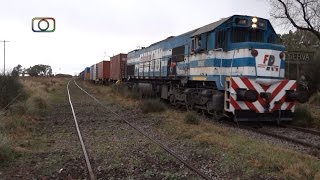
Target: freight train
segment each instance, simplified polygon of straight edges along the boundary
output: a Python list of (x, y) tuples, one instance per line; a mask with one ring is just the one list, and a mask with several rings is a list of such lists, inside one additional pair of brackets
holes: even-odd
[[(232, 116), (235, 121), (278, 121), (291, 120), (296, 102), (306, 102), (306, 97), (296, 90), (297, 86), (296, 80), (285, 79), (285, 47), (279, 44), (279, 38), (269, 20), (253, 16), (233, 15), (177, 36), (172, 36), (143, 48), (131, 51), (124, 57), (111, 59), (111, 65), (114, 60), (125, 64), (114, 67), (110, 66), (111, 74), (118, 74), (108, 80), (123, 80), (131, 87), (138, 89), (141, 94), (153, 94), (169, 101), (173, 106), (184, 106), (188, 109), (204, 111), (215, 116), (224, 115)], [(92, 66), (89, 71), (95, 74), (98, 69)], [(88, 68), (80, 74), (85, 79)], [(90, 80), (97, 81), (92, 76)]]

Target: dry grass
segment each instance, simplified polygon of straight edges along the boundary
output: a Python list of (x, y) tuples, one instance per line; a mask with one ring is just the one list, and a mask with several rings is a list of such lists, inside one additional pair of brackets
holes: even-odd
[(206, 149), (212, 149), (211, 154), (216, 156), (225, 157), (220, 161), (222, 167), (228, 169), (239, 168), (246, 172), (245, 176), (249, 177), (255, 173), (259, 172), (262, 174), (274, 175), (278, 177), (298, 179), (311, 178), (315, 177), (320, 171), (320, 162), (315, 158), (278, 146), (257, 140), (252, 137), (248, 137), (238, 133), (233, 132), (228, 128), (205, 121), (201, 121), (199, 126), (190, 125), (185, 123), (183, 117), (185, 113), (169, 110), (163, 115), (158, 115), (158, 118), (161, 118), (165, 120), (163, 130), (172, 137), (177, 137), (178, 139), (195, 142), (199, 144), (199, 148)]
[(139, 107), (140, 103), (140, 101), (136, 101), (138, 100), (132, 98), (129, 96), (123, 96), (119, 93), (115, 92), (115, 88), (110, 86), (94, 86), (89, 82), (86, 81), (78, 84), (81, 86), (82, 86), (92, 94), (95, 95), (99, 95), (99, 97), (106, 101), (113, 102), (119, 104), (124, 107), (128, 108), (135, 107)]
[[(170, 138), (178, 140), (182, 144), (195, 144), (194, 151), (205, 152), (204, 156), (211, 158), (216, 156), (219, 166), (215, 169), (223, 171), (227, 169), (231, 172), (240, 172), (240, 178), (249, 179), (256, 179), (257, 174), (263, 175), (263, 177), (273, 177), (277, 179), (315, 179), (320, 177), (320, 162), (316, 158), (291, 150), (279, 145), (279, 146), (259, 140), (254, 137), (248, 137), (244, 134), (235, 132), (231, 129), (208, 121), (199, 120), (199, 125), (195, 126), (194, 124), (185, 123), (186, 112), (181, 112), (169, 109), (167, 111), (159, 113), (151, 113), (147, 115), (153, 118), (161, 119), (162, 123), (155, 127), (160, 132)], [(129, 108), (137, 108), (141, 101), (126, 97), (122, 97), (110, 87), (99, 86), (95, 86), (85, 83), (85, 88), (94, 93), (105, 100), (113, 102)]]
[(4, 135), (0, 133), (0, 165), (4, 165), (8, 162), (12, 160), (16, 155), (7, 137)]
[(162, 112), (166, 110), (167, 108), (166, 106), (163, 102), (162, 103), (160, 99), (143, 99), (140, 104), (140, 109), (141, 109), (143, 113), (160, 112)]
[(199, 120), (198, 115), (194, 112), (190, 112), (190, 111), (186, 113), (185, 116), (184, 121), (185, 119), (185, 123), (190, 124), (199, 124)]
[(296, 105), (295, 114), (295, 124), (307, 127), (313, 127), (319, 129), (320, 129), (320, 93), (316, 93), (310, 98), (309, 102), (308, 102), (304, 104), (300, 104)]
[(17, 152), (31, 152), (27, 149), (24, 147), (20, 147), (26, 142), (30, 142), (34, 137), (34, 128), (39, 123), (37, 119), (42, 118), (50, 107), (50, 102), (53, 98), (53, 94), (56, 90), (56, 89), (65, 85), (66, 81), (65, 79), (58, 79), (38, 77), (38, 78), (27, 77), (25, 78), (21, 78), (20, 81), (26, 93), (25, 98), (21, 99), (10, 106), (8, 112), (5, 117), (0, 117), (0, 132), (3, 134), (0, 134), (0, 164), (4, 165), (7, 164), (16, 157)]

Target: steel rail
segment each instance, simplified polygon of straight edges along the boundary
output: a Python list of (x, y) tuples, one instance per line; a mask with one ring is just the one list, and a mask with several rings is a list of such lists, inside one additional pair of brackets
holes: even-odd
[(237, 127), (243, 129), (244, 129), (258, 133), (269, 136), (279, 139), (286, 140), (286, 141), (301, 145), (306, 147), (315, 148), (320, 150), (320, 146), (316, 145), (303, 141), (296, 139), (281, 135), (275, 133), (269, 132), (263, 130), (257, 129), (247, 126), (242, 125), (238, 125)]
[(304, 128), (290, 125), (285, 125), (284, 127), (295, 129), (295, 130), (300, 131), (306, 133), (307, 133), (315, 135), (320, 136), (320, 131), (315, 130), (311, 129)]
[(143, 135), (154, 143), (160, 146), (160, 147), (171, 155), (182, 163), (189, 169), (197, 174), (204, 179), (208, 180), (212, 179), (206, 175), (196, 168), (191, 165), (187, 162), (181, 157), (168, 148), (168, 147), (159, 141), (153, 138), (139, 128), (133, 124), (126, 120), (121, 119), (121, 116), (117, 113), (111, 110), (103, 104), (96, 98), (90, 94), (76, 83), (75, 79), (74, 81), (75, 85), (81, 90), (96, 101), (99, 104), (115, 115), (121, 120), (128, 124), (131, 127)]
[(95, 180), (95, 177), (89, 160), (88, 156), (83, 140), (78, 124), (74, 110), (73, 104), (72, 103), (70, 94), (69, 85), (71, 80), (70, 80), (67, 85), (67, 89), (69, 101), (73, 115), (76, 128), (80, 142), (85, 159), (87, 167), (89, 174), (91, 180)]

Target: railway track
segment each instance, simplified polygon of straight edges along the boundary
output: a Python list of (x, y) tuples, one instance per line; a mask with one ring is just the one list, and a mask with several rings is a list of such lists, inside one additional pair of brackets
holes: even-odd
[(296, 126), (288, 125), (283, 126), (286, 127), (294, 129), (298, 131), (299, 131), (312, 134), (319, 136), (320, 136), (320, 131), (319, 131), (312, 129), (304, 128)]
[(71, 80), (70, 80), (67, 85), (67, 89), (69, 101), (72, 112), (74, 119), (75, 125), (78, 135), (81, 146), (83, 153), (83, 154), (85, 158), (86, 165), (88, 170), (90, 179), (92, 180), (96, 179), (95, 178), (90, 161), (88, 155), (81, 133), (75, 113), (71, 98), (70, 94), (69, 85)]
[(241, 125), (237, 126), (240, 128), (249, 130), (254, 132), (273, 137), (279, 139), (283, 140), (310, 148), (314, 148), (315, 149), (320, 150), (320, 136), (317, 134), (318, 132), (305, 129), (302, 131), (298, 128), (294, 128), (289, 126), (279, 127), (265, 127), (257, 128), (249, 126)]
[[(151, 136), (140, 128), (134, 124), (123, 118), (121, 115), (114, 111), (109, 108), (96, 98), (81, 87), (74, 81), (72, 82), (82, 91), (90, 97), (98, 104), (102, 107), (104, 108), (111, 113), (115, 115), (116, 118), (122, 122), (126, 123), (128, 125), (133, 129), (138, 132), (153, 143), (161, 148), (181, 163), (190, 170), (196, 174), (200, 177), (204, 179), (211, 179), (211, 178), (189, 163), (164, 144)], [(74, 110), (71, 98), (69, 87), (69, 85), (71, 81), (69, 81), (67, 87), (69, 99), (70, 104), (74, 118), (75, 124), (78, 134), (80, 142), (85, 159), (90, 178), (91, 179), (95, 179), (95, 175), (93, 173), (92, 167), (90, 162), (86, 148), (79, 128), (76, 116), (74, 112)]]
[[(236, 124), (233, 122), (227, 121), (223, 121), (223, 123), (229, 126), (242, 129), (248, 130), (257, 133), (261, 134), (275, 138), (293, 143), (309, 148), (320, 150), (320, 131), (316, 131), (318, 130), (304, 128), (291, 125), (271, 126), (266, 126), (259, 124), (257, 127), (257, 124), (243, 125), (245, 124)], [(212, 119), (211, 115), (209, 115), (211, 120)]]

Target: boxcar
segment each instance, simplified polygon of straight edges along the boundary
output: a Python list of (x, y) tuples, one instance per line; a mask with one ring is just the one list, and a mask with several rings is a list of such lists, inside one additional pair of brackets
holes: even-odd
[(110, 61), (102, 61), (97, 64), (98, 71), (97, 75), (98, 74), (97, 78), (99, 83), (103, 83), (103, 84), (107, 82), (110, 78)]
[(126, 70), (127, 54), (119, 53), (121, 54), (116, 55), (112, 57), (111, 56), (110, 67), (110, 79), (113, 81), (121, 80), (125, 78), (126, 74)]

